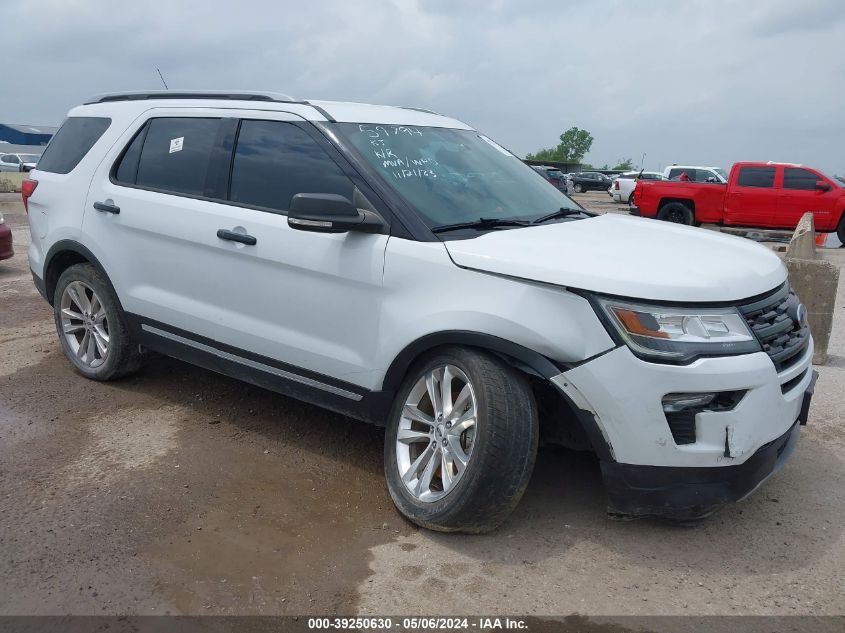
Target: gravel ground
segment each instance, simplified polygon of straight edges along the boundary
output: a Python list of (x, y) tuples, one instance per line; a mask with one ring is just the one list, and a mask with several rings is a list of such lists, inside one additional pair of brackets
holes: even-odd
[[(153, 357), (139, 376), (109, 384), (91, 383), (73, 372), (61, 354), (48, 308), (32, 287), (25, 256), (28, 234), (23, 214), (6, 211), (19, 254), (0, 266), (0, 614), (304, 614), (356, 613), (671, 614), (842, 614), (845, 591), (843, 393), (845, 386), (845, 274), (841, 283), (829, 365), (822, 367), (809, 423), (790, 464), (750, 499), (727, 508), (703, 524), (683, 529), (652, 521), (620, 523), (607, 520), (597, 462), (588, 456), (551, 448), (542, 450), (526, 497), (506, 524), (494, 534), (474, 537), (436, 534), (409, 526), (392, 507), (382, 479), (382, 431), (167, 358)], [(602, 193), (577, 197), (592, 208), (625, 212)], [(839, 266), (845, 265), (842, 251), (828, 251)]]

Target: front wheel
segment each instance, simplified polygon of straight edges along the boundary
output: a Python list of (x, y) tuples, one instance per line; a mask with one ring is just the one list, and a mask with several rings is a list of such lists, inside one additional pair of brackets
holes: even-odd
[(574, 189), (575, 192), (578, 193), (583, 193), (584, 189), (582, 185), (580, 184), (575, 184)]
[(629, 207), (633, 207), (635, 206), (634, 199), (634, 194), (633, 192), (629, 195), (628, 200), (628, 205)]
[(837, 230), (837, 234), (838, 238), (841, 243), (841, 247), (845, 247), (845, 211), (843, 211)]
[(533, 469), (538, 443), (538, 414), (529, 384), (522, 375), (492, 355), (465, 348), (443, 348), (419, 362), (410, 370), (394, 404), (388, 423), (385, 440), (385, 471), (388, 488), (397, 509), (415, 524), (435, 530), (480, 533), (494, 529), (508, 516), (523, 495)]

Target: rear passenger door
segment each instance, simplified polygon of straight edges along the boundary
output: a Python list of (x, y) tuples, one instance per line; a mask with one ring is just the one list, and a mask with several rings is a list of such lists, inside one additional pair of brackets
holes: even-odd
[(738, 169), (737, 179), (727, 189), (725, 204), (725, 223), (753, 227), (769, 227), (773, 225), (777, 204), (778, 192), (775, 188), (776, 166), (743, 166)]
[[(324, 234), (289, 229), (285, 212), (295, 193), (337, 193), (352, 199), (353, 182), (341, 158), (309, 131), (311, 126), (292, 113), (262, 113), (268, 120), (248, 120), (255, 112), (227, 111), (227, 117), (159, 112), (142, 127), (121, 158), (118, 152), (103, 163), (90, 195), (83, 227), (116, 254), (106, 267), (116, 275), (125, 311), (135, 314), (145, 331), (187, 345), (219, 347), (237, 358), (278, 360), (295, 373), (330, 376), (363, 385), (371, 372), (379, 320), (386, 235)], [(93, 211), (95, 201), (119, 207), (119, 214)], [(118, 159), (110, 180), (109, 163)], [(234, 237), (242, 241), (218, 238), (219, 233)]]

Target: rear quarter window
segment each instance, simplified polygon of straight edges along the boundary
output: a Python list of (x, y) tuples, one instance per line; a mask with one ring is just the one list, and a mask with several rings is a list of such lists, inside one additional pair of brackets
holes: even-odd
[(37, 165), (38, 171), (66, 174), (73, 170), (102, 136), (111, 124), (111, 119), (103, 117), (69, 117), (52, 138)]

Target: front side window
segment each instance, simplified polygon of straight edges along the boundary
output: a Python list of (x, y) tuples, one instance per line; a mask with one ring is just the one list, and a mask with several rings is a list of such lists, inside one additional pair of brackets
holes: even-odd
[(817, 182), (823, 179), (815, 173), (805, 169), (795, 168), (786, 168), (784, 174), (784, 179), (783, 186), (785, 189), (804, 190), (815, 190)]
[(5, 155), (2, 160), (5, 162), (13, 164), (19, 164), (20, 160), (19, 159), (16, 155)]
[(764, 188), (772, 188), (774, 183), (775, 171), (775, 167), (741, 167), (739, 173), (737, 184), (738, 186)]
[(234, 156), (229, 199), (236, 203), (279, 211), (287, 210), (294, 195), (301, 193), (326, 193), (342, 195), (352, 201), (353, 184), (323, 149), (305, 131), (290, 123), (275, 121), (244, 120), (241, 124)]
[[(200, 196), (206, 192), (208, 168), (212, 158), (212, 151), (216, 142), (221, 120), (216, 118), (155, 118), (149, 122), (140, 152), (134, 184), (141, 187), (181, 194)], [(120, 170), (135, 147), (134, 141), (128, 149), (117, 171), (118, 180), (125, 177), (127, 182), (132, 183), (130, 169)]]
[(335, 123), (332, 127), (349, 140), (367, 164), (374, 170), (408, 203), (414, 208), (430, 228), (485, 219), (532, 220), (563, 209), (581, 210), (579, 206), (559, 190), (536, 178), (531, 168), (505, 149), (476, 131), (433, 127), (347, 123)]
[(50, 141), (38, 164), (38, 170), (61, 174), (66, 174), (74, 169), (106, 131), (111, 123), (111, 119), (102, 117), (69, 117), (62, 125)]

